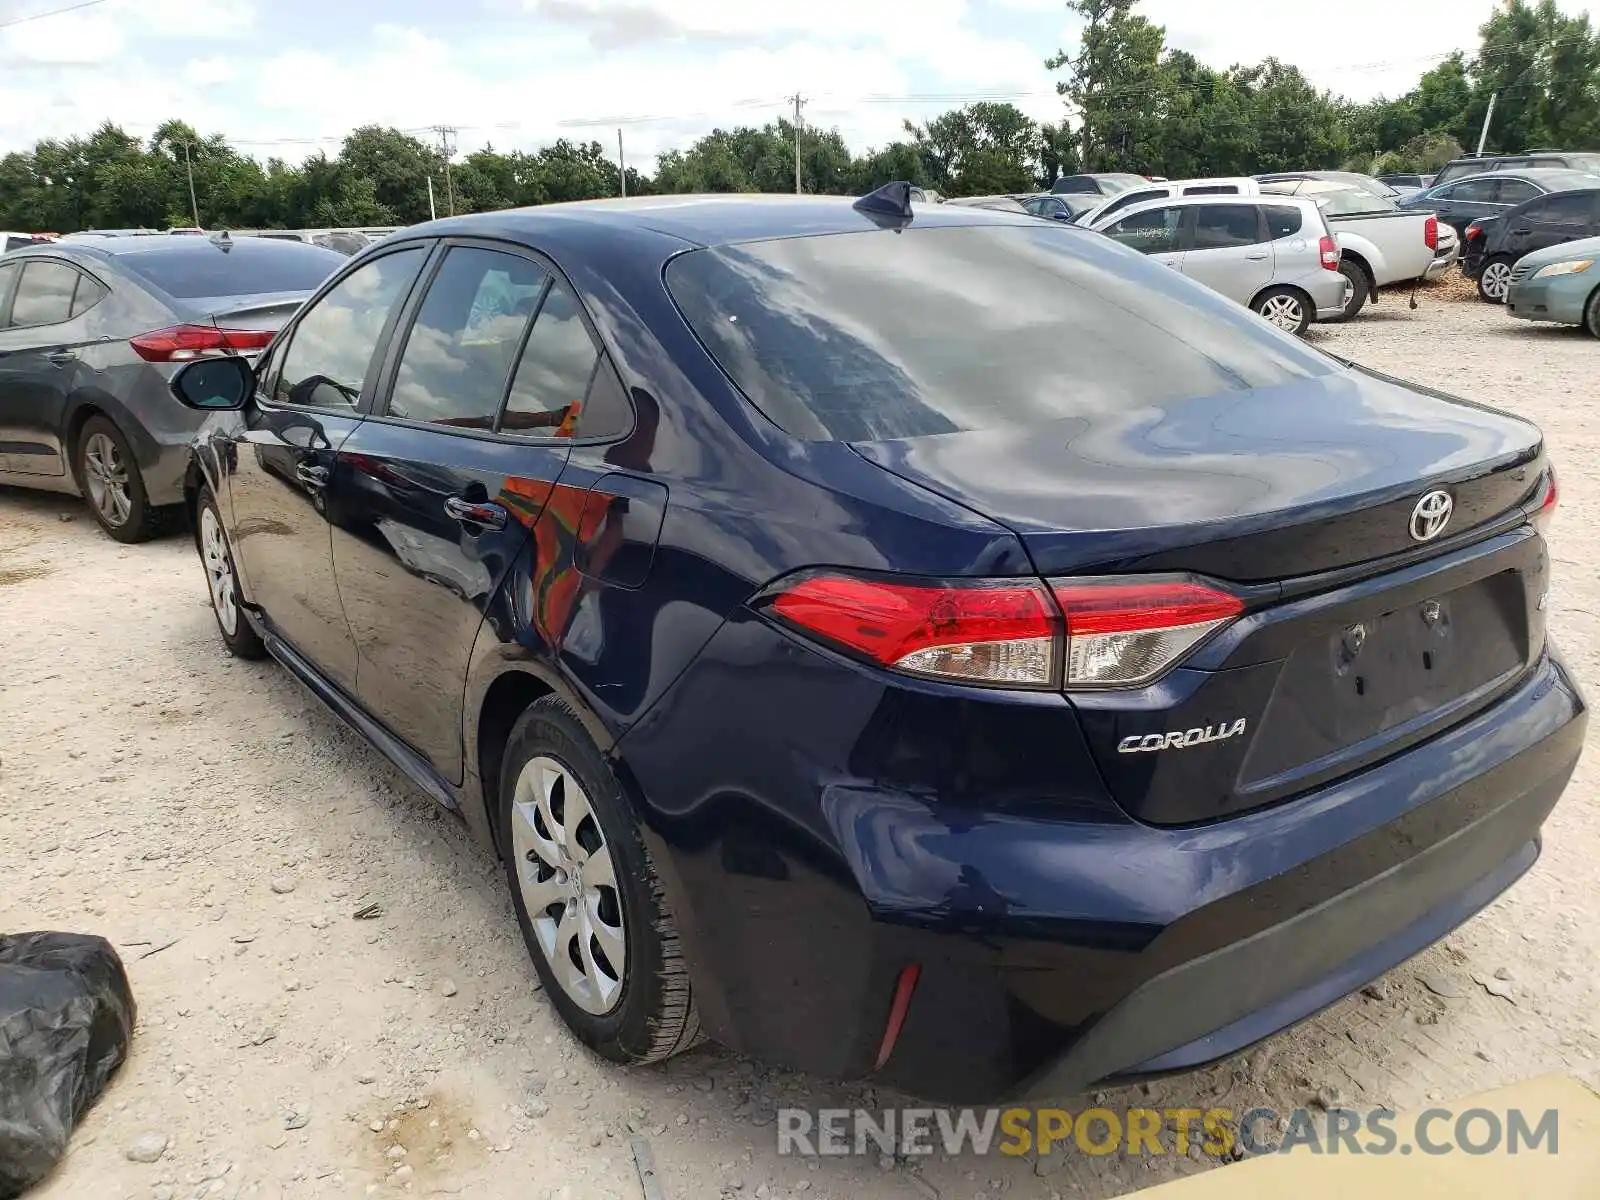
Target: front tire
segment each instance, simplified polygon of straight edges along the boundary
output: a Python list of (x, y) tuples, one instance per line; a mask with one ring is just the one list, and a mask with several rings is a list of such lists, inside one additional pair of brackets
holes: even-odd
[(1309, 325), (1314, 314), (1308, 300), (1303, 293), (1289, 287), (1276, 287), (1268, 289), (1257, 296), (1251, 305), (1252, 310), (1282, 330), (1298, 335), (1302, 334)]
[(1490, 304), (1504, 304), (1509, 290), (1512, 268), (1512, 261), (1508, 256), (1498, 255), (1488, 260), (1480, 271), (1477, 283), (1480, 299)]
[(1600, 338), (1600, 288), (1597, 288), (1590, 296), (1585, 307), (1584, 318), (1584, 326), (1593, 337)]
[(267, 652), (263, 642), (249, 622), (239, 605), (236, 568), (216, 500), (208, 486), (200, 491), (196, 530), (196, 544), (206, 575), (212, 610), (224, 643), (236, 657), (255, 660), (264, 658)]
[(113, 539), (126, 544), (143, 542), (166, 531), (169, 523), (167, 511), (153, 507), (149, 502), (140, 470), (128, 442), (116, 425), (106, 417), (97, 415), (85, 422), (78, 437), (74, 464), (80, 489), (99, 525)]
[(700, 1039), (699, 1023), (673, 917), (622, 785), (569, 706), (554, 696), (531, 704), (512, 729), (502, 763), (498, 818), (501, 847), (518, 922), (545, 991), (574, 1035), (598, 1053), (625, 1066), (661, 1061), (691, 1047)]

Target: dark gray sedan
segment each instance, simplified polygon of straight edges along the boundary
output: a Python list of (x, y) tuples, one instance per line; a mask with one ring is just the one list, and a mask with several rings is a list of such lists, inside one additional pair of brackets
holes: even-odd
[(1464, 238), (1466, 227), (1475, 221), (1504, 214), (1516, 206), (1550, 193), (1596, 186), (1596, 176), (1577, 171), (1551, 168), (1493, 172), (1456, 179), (1404, 198), (1399, 207), (1432, 211)]
[(200, 416), (175, 402), (166, 381), (180, 363), (212, 354), (256, 354), (318, 284), (347, 260), (335, 251), (310, 245), (249, 238), (151, 237), (89, 238), (25, 248), (0, 256), (0, 483), (84, 496), (105, 532), (121, 542), (138, 542), (157, 534), (181, 511), (187, 447)]

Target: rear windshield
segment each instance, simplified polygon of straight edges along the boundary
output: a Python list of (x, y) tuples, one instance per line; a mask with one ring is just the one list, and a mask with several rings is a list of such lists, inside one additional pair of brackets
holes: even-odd
[(1142, 408), (1169, 400), (1267, 387), (1330, 371), (1330, 361), (1250, 315), (1247, 310), (1106, 239), (1064, 225), (950, 227), (803, 237), (689, 251), (672, 260), (665, 275), (670, 292), (701, 341), (750, 400), (787, 433), (815, 440), (878, 440), (1041, 423), (1094, 412), (1127, 411), (1131, 423)]
[(240, 237), (226, 250), (206, 239), (174, 238), (176, 244), (142, 245), (135, 251), (115, 255), (118, 264), (170, 296), (178, 299), (311, 291), (347, 260), (340, 253), (302, 243)]

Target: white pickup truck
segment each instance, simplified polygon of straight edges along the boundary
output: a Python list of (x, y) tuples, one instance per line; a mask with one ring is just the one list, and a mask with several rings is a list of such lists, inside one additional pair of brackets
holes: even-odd
[(1341, 248), (1341, 271), (1352, 283), (1352, 295), (1342, 319), (1353, 318), (1370, 298), (1376, 303), (1378, 287), (1424, 279), (1432, 279), (1449, 270), (1460, 250), (1441, 240), (1439, 221), (1425, 212), (1402, 210), (1378, 193), (1344, 181), (1317, 179), (1297, 179), (1262, 182), (1261, 193), (1292, 195), (1313, 199), (1319, 204)]

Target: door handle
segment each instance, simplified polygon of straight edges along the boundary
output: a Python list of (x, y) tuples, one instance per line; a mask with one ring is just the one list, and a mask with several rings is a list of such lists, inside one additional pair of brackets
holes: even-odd
[(319, 489), (327, 486), (330, 478), (330, 472), (328, 468), (301, 462), (296, 465), (295, 472), (297, 477), (302, 484), (311, 489)]
[(78, 360), (77, 354), (69, 350), (58, 350), (47, 354), (46, 359), (53, 365), (60, 367), (68, 365)]
[(1264, 253), (1253, 253), (1246, 256), (1247, 261), (1265, 261), (1269, 256)]
[(1512, 229), (1511, 233), (1515, 236), (1526, 236), (1532, 233), (1531, 227), (1519, 227)]
[(450, 496), (444, 500), (443, 507), (447, 516), (461, 523), (478, 526), (493, 530), (504, 529), (508, 519), (507, 510), (498, 504), (468, 501), (458, 496)]

